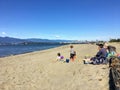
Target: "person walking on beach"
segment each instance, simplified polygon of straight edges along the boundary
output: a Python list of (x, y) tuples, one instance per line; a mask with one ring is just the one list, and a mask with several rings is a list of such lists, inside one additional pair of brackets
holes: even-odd
[(74, 50), (72, 44), (70, 47), (70, 60), (73, 61), (75, 60), (76, 52)]

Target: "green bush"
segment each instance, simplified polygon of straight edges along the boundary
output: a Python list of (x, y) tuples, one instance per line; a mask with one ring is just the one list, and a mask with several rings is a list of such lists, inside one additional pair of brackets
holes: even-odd
[(120, 41), (119, 37), (118, 39), (110, 39), (109, 43), (110, 42), (120, 42)]

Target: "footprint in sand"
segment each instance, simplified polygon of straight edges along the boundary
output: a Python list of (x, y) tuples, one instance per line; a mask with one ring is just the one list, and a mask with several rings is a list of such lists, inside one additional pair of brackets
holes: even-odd
[(100, 81), (102, 81), (102, 79), (97, 79)]
[(73, 74), (73, 76), (77, 73), (74, 71)]

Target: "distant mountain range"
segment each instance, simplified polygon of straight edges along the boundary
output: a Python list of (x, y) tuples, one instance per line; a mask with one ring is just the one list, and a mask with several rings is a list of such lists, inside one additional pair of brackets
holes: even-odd
[(26, 42), (26, 40), (16, 38), (8, 37), (0, 37), (0, 44), (16, 44)]
[(55, 40), (43, 39), (39, 39), (34, 38), (30, 39), (25, 39), (25, 40), (33, 42), (58, 42), (56, 43), (65, 42), (72, 42), (72, 40)]
[(73, 41), (71, 40), (56, 40), (42, 39), (38, 39), (34, 38), (30, 39), (22, 39), (10, 37), (0, 37), (0, 45), (3, 45), (14, 44), (12, 45), (17, 44), (22, 44), (35, 43), (68, 43)]

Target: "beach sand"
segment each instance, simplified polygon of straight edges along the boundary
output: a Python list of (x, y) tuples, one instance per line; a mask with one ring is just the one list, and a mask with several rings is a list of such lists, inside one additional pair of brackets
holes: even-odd
[[(95, 55), (97, 51), (97, 47), (96, 45), (86, 44), (76, 44), (78, 45), (74, 45), (74, 50), (76, 51), (77, 55), (75, 62), (73, 62), (65, 63), (60, 61), (56, 62), (54, 62), (56, 59), (58, 51), (59, 52), (63, 55), (65, 59), (68, 58), (69, 58), (69, 53), (70, 49), (69, 46), (71, 45), (67, 45), (59, 47), (46, 50), (33, 52), (25, 54), (23, 54), (12, 56), (1, 58), (0, 59), (0, 90), (109, 90), (109, 69), (108, 65), (95, 65), (83, 64), (83, 60), (84, 56), (93, 56)], [(120, 53), (120, 44), (114, 44), (116, 43), (112, 44), (112, 45), (116, 46)]]

